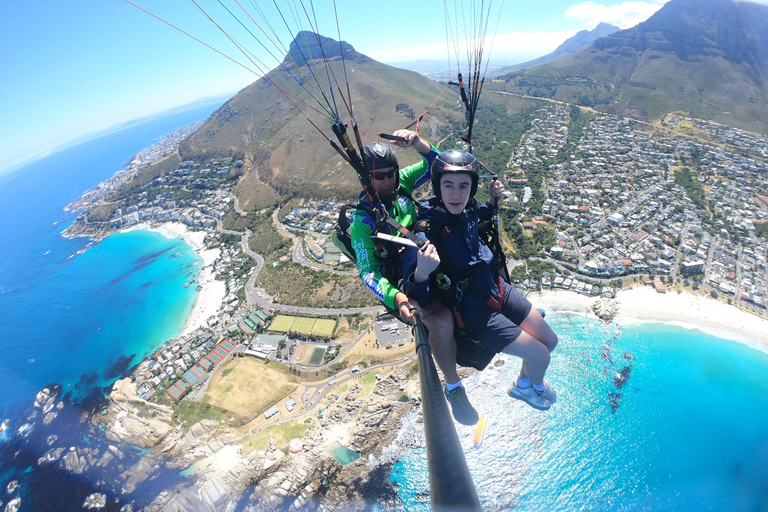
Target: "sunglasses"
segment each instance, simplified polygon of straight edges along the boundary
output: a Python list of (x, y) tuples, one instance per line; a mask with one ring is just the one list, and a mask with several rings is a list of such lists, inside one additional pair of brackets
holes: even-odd
[(395, 177), (395, 170), (389, 170), (391, 171), (382, 172), (378, 172), (372, 171), (370, 174), (373, 179), (378, 180), (390, 179)]

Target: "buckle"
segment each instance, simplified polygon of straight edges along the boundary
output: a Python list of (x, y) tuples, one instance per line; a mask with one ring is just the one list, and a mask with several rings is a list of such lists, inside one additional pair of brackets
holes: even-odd
[(459, 302), (462, 300), (463, 296), (463, 292), (467, 284), (468, 280), (469, 279), (465, 279), (460, 281), (456, 284), (456, 297)]
[(444, 290), (446, 290), (450, 288), (451, 282), (449, 278), (443, 273), (441, 271), (436, 277), (436, 283), (439, 289)]

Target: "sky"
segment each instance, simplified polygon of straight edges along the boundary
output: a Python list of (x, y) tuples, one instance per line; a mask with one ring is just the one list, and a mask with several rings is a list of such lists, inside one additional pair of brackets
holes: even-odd
[[(397, 63), (421, 59), (448, 60), (444, 1), (417, 2), (402, 0), (337, 0), (338, 26), (332, 0), (292, 0), (275, 0), (281, 11), (277, 13), (271, 0), (132, 0), (138, 5), (243, 64), (242, 66), (123, 0), (72, 1), (28, 0), (1, 2), (0, 13), (0, 174), (86, 134), (205, 98), (229, 97), (257, 79), (259, 71), (194, 4), (198, 5), (251, 53), (261, 57), (257, 66), (264, 70), (275, 67), (284, 50), (273, 47), (288, 44), (298, 28), (316, 28), (321, 34), (351, 43), (355, 49), (383, 63)], [(591, 30), (601, 21), (627, 29), (649, 18), (669, 0), (620, 1), (548, 0), (541, 2), (491, 0), (489, 34), (496, 34), (490, 55), (493, 63), (508, 64), (523, 62), (545, 55), (580, 30)], [(471, 23), (460, 24), (452, 17), (459, 38)], [(222, 6), (239, 15), (243, 27)], [(313, 13), (311, 27), (303, 8)], [(450, 11), (457, 0), (445, 0)], [(249, 11), (251, 22), (240, 6)], [(271, 50), (271, 57), (260, 44)]]

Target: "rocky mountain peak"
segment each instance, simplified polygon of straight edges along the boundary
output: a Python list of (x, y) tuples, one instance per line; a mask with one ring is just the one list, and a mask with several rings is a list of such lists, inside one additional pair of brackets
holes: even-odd
[(357, 52), (352, 45), (344, 41), (340, 42), (331, 38), (309, 31), (301, 31), (296, 36), (290, 45), (288, 56), (291, 59), (300, 67), (305, 65), (310, 61), (321, 61), (325, 58), (329, 59), (340, 58), (343, 54), (344, 60), (356, 60), (363, 55)]

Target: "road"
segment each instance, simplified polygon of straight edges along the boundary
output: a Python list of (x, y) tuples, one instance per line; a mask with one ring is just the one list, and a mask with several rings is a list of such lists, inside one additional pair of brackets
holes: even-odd
[[(251, 233), (248, 229), (244, 232), (224, 229), (222, 221), (217, 219), (216, 223), (218, 232), (241, 237), (240, 245), (244, 253), (256, 260), (256, 265), (246, 283), (245, 288), (245, 297), (249, 307), (254, 309), (258, 307), (288, 312), (297, 313), (326, 315), (366, 313), (376, 313), (383, 310), (383, 306), (375, 306), (355, 308), (313, 308), (273, 303), (272, 298), (261, 290), (254, 287), (254, 283), (264, 266), (264, 260), (261, 255), (251, 250), (247, 244)], [(301, 238), (289, 232), (277, 220), (277, 209), (273, 217), (279, 232), (294, 239), (293, 255), (296, 262), (314, 269), (347, 276), (357, 276), (353, 273), (336, 271), (322, 265), (313, 264), (303, 255)], [(235, 198), (235, 210), (244, 215), (245, 213), (240, 211)]]
[(292, 251), (292, 257), (293, 261), (314, 270), (323, 271), (342, 276), (357, 276), (357, 272), (350, 272), (340, 271), (326, 265), (321, 264), (309, 258), (304, 254), (302, 237), (294, 232), (303, 233), (309, 233), (308, 231), (297, 228), (288, 228), (278, 220), (278, 210), (276, 209), (273, 214), (272, 218), (275, 226), (279, 233), (284, 236), (290, 238), (295, 242)]

